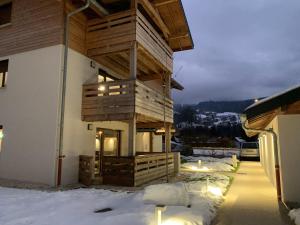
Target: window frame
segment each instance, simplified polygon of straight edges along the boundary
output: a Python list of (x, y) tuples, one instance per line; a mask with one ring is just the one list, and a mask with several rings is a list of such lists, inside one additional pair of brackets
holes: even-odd
[[(8, 68), (9, 66), (9, 59), (2, 59), (4, 60), (0, 60), (0, 72), (2, 75), (2, 79), (0, 81), (0, 89), (5, 88), (7, 85)], [(3, 68), (1, 67), (1, 63), (4, 63), (7, 62), (7, 65), (3, 66)]]
[(13, 4), (12, 0), (4, 0), (4, 1), (0, 3), (0, 8), (6, 5), (11, 5), (10, 7), (10, 11), (9, 22), (6, 22), (2, 24), (0, 22), (0, 29), (8, 26), (12, 24), (12, 16), (13, 8)]
[[(3, 146), (2, 147), (3, 143), (3, 138), (0, 138), (0, 153), (1, 153)], [(4, 133), (3, 132), (3, 125), (0, 125), (0, 132)]]

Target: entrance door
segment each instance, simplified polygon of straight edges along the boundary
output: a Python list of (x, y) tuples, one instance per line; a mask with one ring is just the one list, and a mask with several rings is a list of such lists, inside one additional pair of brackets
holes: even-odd
[(95, 163), (95, 176), (99, 175), (100, 176), (102, 175), (103, 157), (109, 156), (116, 157), (120, 156), (120, 131), (105, 129), (97, 128), (96, 139)]

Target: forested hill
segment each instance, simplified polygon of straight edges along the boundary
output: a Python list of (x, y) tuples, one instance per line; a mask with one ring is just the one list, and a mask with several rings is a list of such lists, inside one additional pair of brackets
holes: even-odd
[(233, 101), (214, 101), (200, 102), (200, 103), (196, 105), (196, 109), (197, 109), (201, 112), (207, 111), (220, 112), (232, 112), (241, 113), (249, 106), (254, 103), (254, 100), (252, 98), (251, 100)]
[[(208, 111), (220, 113), (223, 112), (232, 112), (241, 113), (249, 106), (254, 103), (254, 100), (252, 99), (248, 99), (250, 100), (232, 101), (211, 101), (199, 102), (198, 104), (194, 105), (193, 104), (193, 108), (197, 110), (199, 112), (204, 112)], [(179, 109), (183, 105), (178, 105), (175, 107), (175, 111), (177, 106)]]

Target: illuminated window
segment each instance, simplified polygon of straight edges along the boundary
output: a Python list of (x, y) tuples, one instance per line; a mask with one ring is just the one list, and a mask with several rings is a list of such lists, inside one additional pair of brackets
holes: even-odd
[(2, 141), (4, 137), (3, 128), (2, 124), (1, 126), (0, 124), (0, 153), (2, 149)]
[(8, 1), (3, 1), (3, 3), (0, 3), (0, 26), (7, 24), (9, 24), (11, 21), (12, 6), (12, 2)]
[(8, 60), (4, 60), (0, 61), (0, 88), (3, 87), (7, 86), (6, 85), (8, 72)]

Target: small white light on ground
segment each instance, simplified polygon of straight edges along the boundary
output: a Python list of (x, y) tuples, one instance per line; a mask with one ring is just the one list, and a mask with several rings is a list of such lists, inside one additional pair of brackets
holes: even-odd
[(162, 212), (166, 210), (166, 206), (156, 206), (155, 209), (155, 215), (157, 223), (157, 225), (161, 225), (162, 223)]
[(179, 219), (170, 219), (166, 221), (161, 224), (162, 225), (184, 225), (185, 224), (184, 221), (183, 221)]
[(214, 195), (218, 197), (221, 197), (223, 195), (221, 189), (217, 187), (213, 187), (209, 186), (208, 189), (209, 192)]
[(201, 167), (201, 162), (202, 164), (201, 160), (198, 160), (198, 166)]

